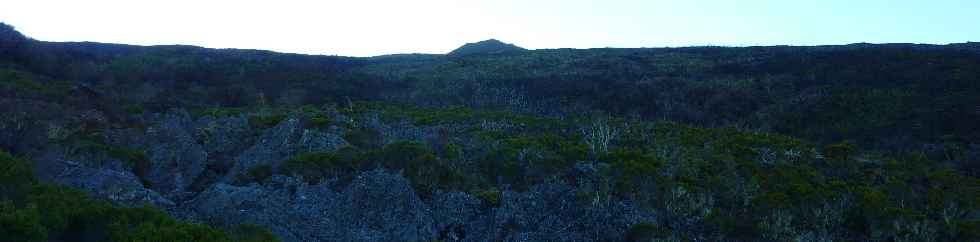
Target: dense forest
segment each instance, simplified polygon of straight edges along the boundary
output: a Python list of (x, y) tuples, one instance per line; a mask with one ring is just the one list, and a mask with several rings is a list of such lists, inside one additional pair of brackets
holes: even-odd
[(82, 42), (45, 42), (26, 37), (8, 25), (0, 24), (0, 238), (15, 241), (978, 241), (980, 235), (980, 44), (855, 44), (839, 46), (694, 47), (678, 48), (529, 50), (494, 40), (468, 44), (446, 55), (406, 54), (362, 58), (289, 54), (257, 50), (211, 49), (192, 46), (139, 46)]

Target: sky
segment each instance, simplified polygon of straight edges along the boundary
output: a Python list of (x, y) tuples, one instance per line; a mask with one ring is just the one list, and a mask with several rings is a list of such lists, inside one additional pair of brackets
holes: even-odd
[(338, 1), (262, 0), (179, 0), (157, 1), (131, 0), (0, 0), (0, 21), (10, 24), (29, 37), (46, 41), (88, 41), (145, 45), (187, 44), (213, 48), (263, 49), (282, 52), (350, 56), (371, 56), (401, 53), (446, 53), (464, 44), (493, 38), (531, 49), (568, 48), (715, 46), (792, 45), (817, 45), (859, 43), (924, 43), (939, 44), (980, 41), (980, 0), (839, 0), (803, 1), (781, 0), (464, 0), (350, 0)]

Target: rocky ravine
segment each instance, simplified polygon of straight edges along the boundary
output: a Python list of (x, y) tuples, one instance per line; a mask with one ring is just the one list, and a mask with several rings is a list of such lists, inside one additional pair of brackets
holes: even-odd
[[(175, 109), (163, 114), (144, 114), (146, 128), (111, 128), (100, 134), (107, 144), (145, 150), (148, 161), (139, 177), (121, 161), (101, 150), (54, 142), (35, 152), (37, 174), (42, 180), (76, 187), (117, 203), (132, 206), (148, 203), (163, 208), (177, 217), (219, 226), (249, 223), (267, 227), (285, 241), (619, 241), (631, 224), (654, 221), (654, 214), (633, 207), (627, 202), (605, 202), (581, 203), (575, 196), (575, 185), (554, 182), (536, 185), (524, 192), (502, 191), (499, 204), (492, 205), (467, 193), (438, 191), (429, 198), (421, 198), (399, 171), (376, 169), (358, 175), (351, 181), (328, 180), (317, 184), (309, 184), (292, 177), (276, 175), (261, 183), (237, 184), (235, 178), (252, 167), (263, 164), (273, 165), (291, 156), (306, 152), (331, 151), (347, 144), (341, 135), (343, 128), (305, 129), (303, 114), (292, 114), (274, 127), (259, 131), (250, 129), (249, 120), (245, 115), (217, 118), (206, 116), (195, 121), (185, 110)], [(587, 177), (590, 170), (578, 165), (576, 169)]]

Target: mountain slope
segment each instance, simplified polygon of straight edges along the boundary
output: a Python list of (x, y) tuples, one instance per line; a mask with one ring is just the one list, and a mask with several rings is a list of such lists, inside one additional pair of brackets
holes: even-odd
[[(460, 55), (395, 55), (364, 58), (286, 54), (254, 50), (211, 49), (189, 46), (138, 46), (92, 43), (54, 43), (30, 40), (12, 30), (1, 32), (0, 97), (0, 149), (31, 159), (0, 163), (17, 169), (0, 169), (0, 182), (0, 192), (0, 225), (14, 224), (35, 230), (0, 231), (0, 239), (49, 233), (49, 239), (77, 233), (50, 221), (83, 221), (73, 213), (35, 213), (61, 207), (23, 198), (23, 169), (32, 170), (40, 182), (71, 187), (117, 206), (151, 205), (178, 219), (236, 231), (237, 224), (259, 224), (283, 241), (645, 241), (656, 240), (733, 241), (977, 241), (980, 149), (976, 105), (980, 100), (980, 54), (973, 44), (931, 45), (904, 44), (791, 47), (525, 50), (494, 41), (464, 46)], [(175, 221), (152, 212), (157, 225), (91, 229), (98, 234), (168, 234)], [(92, 224), (122, 224), (138, 220), (111, 216)], [(194, 226), (173, 225), (205, 233)]]
[(88, 43), (50, 43), (30, 41), (17, 48), (20, 58), (5, 61), (8, 72), (35, 73), (37, 79), (79, 83), (112, 96), (110, 102), (138, 105), (159, 113), (174, 105), (198, 108), (231, 106), (238, 107), (266, 103), (294, 105), (309, 103), (343, 103), (352, 100), (385, 100), (429, 106), (466, 106), (551, 115), (596, 111), (646, 119), (663, 119), (705, 126), (735, 125), (750, 129), (794, 135), (824, 143), (850, 140), (881, 150), (917, 150), (928, 144), (941, 144), (951, 140), (980, 140), (975, 103), (980, 102), (980, 57), (970, 43), (941, 46), (904, 44), (797, 47), (782, 46), (737, 48), (706, 47), (692, 48), (619, 49), (572, 50), (568, 49), (528, 51), (496, 41), (472, 43), (458, 49), (464, 52), (511, 53), (504, 55), (467, 55), (463, 58), (438, 55), (413, 55), (361, 58), (297, 55), (248, 50), (217, 50), (186, 46), (147, 47)]

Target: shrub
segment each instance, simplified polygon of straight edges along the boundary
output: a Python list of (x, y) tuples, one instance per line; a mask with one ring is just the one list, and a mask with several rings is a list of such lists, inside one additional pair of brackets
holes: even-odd
[(232, 241), (245, 242), (266, 242), (279, 241), (271, 232), (264, 228), (260, 227), (256, 225), (248, 224), (239, 224), (230, 229), (229, 234)]
[(199, 109), (194, 111), (195, 116), (211, 116), (217, 118), (223, 117), (234, 116), (244, 114), (249, 110), (246, 108), (240, 108), (218, 107), (213, 108), (209, 108), (201, 110)]
[(254, 125), (265, 128), (272, 127), (278, 124), (287, 118), (287, 115), (283, 114), (270, 114), (268, 115), (256, 115), (249, 117), (249, 122)]
[(10, 154), (0, 150), (0, 200), (11, 200), (17, 202), (23, 201), (33, 185), (36, 181), (33, 175), (33, 167), (27, 162), (21, 159), (14, 157)]
[(301, 111), (305, 113), (317, 113), (320, 111), (317, 107), (313, 105), (307, 104), (308, 105), (304, 105), (299, 108), (300, 110)]
[(0, 200), (0, 238), (6, 241), (22, 241), (26, 242), (41, 241), (47, 241), (47, 231), (40, 223), (40, 218), (38, 208), (32, 205), (22, 209), (16, 208), (10, 201), (4, 200)]
[(382, 148), (383, 144), (383, 138), (381, 132), (375, 129), (362, 127), (352, 129), (346, 133), (344, 135), (345, 140), (351, 144), (359, 148), (366, 149)]
[(309, 182), (314, 183), (329, 177), (347, 176), (351, 176), (361, 169), (361, 162), (364, 158), (365, 154), (352, 147), (344, 147), (334, 152), (322, 152), (306, 153), (295, 156), (281, 163), (280, 168), (280, 172), (288, 175), (298, 176)]
[(491, 189), (480, 190), (475, 192), (474, 195), (484, 201), (488, 206), (492, 207), (496, 207), (500, 205), (501, 198), (502, 192), (495, 188), (489, 188)]
[(310, 125), (314, 126), (315, 127), (322, 127), (330, 124), (331, 123), (331, 119), (325, 115), (323, 114), (318, 114), (318, 115), (311, 117), (309, 121)]
[(272, 166), (268, 164), (261, 164), (248, 169), (247, 173), (241, 174), (237, 178), (237, 182), (241, 184), (245, 184), (251, 182), (261, 182), (274, 174)]
[(427, 164), (435, 163), (436, 159), (433, 153), (429, 150), (427, 146), (417, 142), (399, 141), (384, 146), (378, 158), (386, 168), (395, 170), (402, 169), (411, 169), (418, 166), (423, 166)]
[(33, 79), (31, 75), (25, 73), (10, 69), (0, 69), (0, 88), (4, 88), (16, 90), (21, 92), (40, 91), (45, 90), (45, 86), (41, 83)]
[(857, 150), (857, 146), (851, 143), (847, 142), (842, 142), (840, 143), (832, 144), (825, 147), (824, 152), (826, 158), (831, 161), (838, 162), (845, 162), (850, 159)]
[(508, 147), (503, 147), (492, 151), (487, 154), (480, 159), (478, 164), (483, 176), (490, 182), (497, 185), (508, 184), (517, 184), (522, 182), (524, 177), (524, 169), (515, 158), (520, 150)]
[(954, 225), (959, 233), (957, 236), (956, 241), (980, 241), (980, 220), (968, 220), (964, 221), (957, 221)]
[(641, 223), (633, 224), (627, 231), (625, 237), (625, 241), (638, 242), (645, 242), (650, 241), (654, 239), (660, 238), (664, 238), (670, 236), (670, 231), (662, 228), (654, 224), (642, 222)]
[(140, 114), (144, 112), (145, 110), (143, 106), (139, 104), (128, 104), (124, 106), (123, 105), (123, 109), (126, 113), (133, 114)]
[(451, 143), (447, 145), (442, 154), (443, 158), (454, 161), (456, 161), (464, 159), (464, 149), (462, 145), (454, 143)]
[(44, 208), (44, 212), (40, 214), (40, 223), (51, 231), (62, 231), (61, 234), (70, 235), (85, 232), (81, 230), (72, 224), (78, 224), (78, 218), (88, 219), (83, 224), (93, 224), (98, 223), (93, 216), (85, 215), (98, 209), (102, 204), (91, 200), (87, 194), (79, 190), (72, 189), (46, 184), (41, 184), (34, 187), (29, 199), (29, 203), (36, 204), (39, 208)]
[(412, 183), (414, 187), (422, 193), (426, 193), (434, 188), (441, 188), (445, 189), (458, 188), (465, 185), (463, 176), (457, 171), (450, 168), (441, 162), (429, 148), (423, 144), (415, 142), (399, 141), (387, 145), (378, 153), (373, 158), (378, 161), (380, 161), (382, 166), (391, 170), (403, 170), (405, 175)]
[[(558, 152), (558, 155), (564, 160), (569, 161), (585, 160), (589, 158), (589, 148), (586, 144), (574, 142), (565, 141), (561, 141)], [(569, 139), (572, 140), (579, 140), (577, 139)]]
[(616, 148), (606, 153), (599, 157), (600, 160), (606, 161), (613, 165), (611, 167), (614, 171), (617, 191), (624, 195), (642, 193), (647, 184), (650, 184), (658, 179), (662, 179), (660, 172), (661, 163), (652, 154), (646, 154), (639, 150), (631, 149)]

